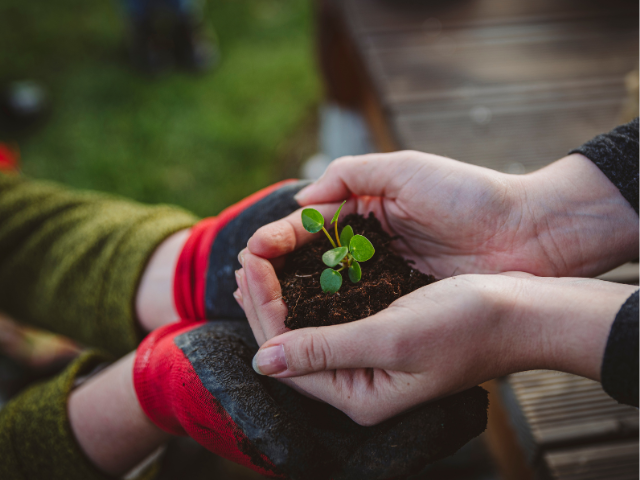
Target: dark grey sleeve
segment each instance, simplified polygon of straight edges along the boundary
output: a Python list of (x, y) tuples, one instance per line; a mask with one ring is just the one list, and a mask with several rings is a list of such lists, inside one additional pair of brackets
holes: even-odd
[(639, 291), (635, 291), (627, 300), (618, 312), (611, 328), (601, 369), (601, 380), (604, 391), (620, 403), (631, 405), (638, 407), (639, 383)]
[(610, 132), (599, 135), (568, 153), (580, 153), (593, 161), (608, 178), (620, 191), (623, 196), (638, 213), (639, 207), (638, 187), (639, 189), (638, 174), (639, 142), (638, 118), (626, 124), (617, 127)]

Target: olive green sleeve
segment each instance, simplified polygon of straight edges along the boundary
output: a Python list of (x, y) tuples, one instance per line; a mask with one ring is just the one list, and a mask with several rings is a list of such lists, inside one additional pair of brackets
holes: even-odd
[[(113, 478), (102, 473), (88, 460), (75, 439), (67, 414), (67, 400), (77, 377), (89, 373), (99, 364), (105, 361), (105, 357), (93, 351), (88, 351), (75, 360), (63, 373), (51, 380), (31, 386), (12, 400), (0, 410), (0, 478), (4, 480), (34, 480), (38, 479), (59, 480), (113, 480)], [(153, 465), (137, 479), (153, 477), (157, 466)]]
[(148, 206), (101, 194), (74, 191), (49, 182), (27, 180), (21, 177), (0, 174), (0, 310), (23, 322), (67, 336), (87, 345), (98, 347), (115, 355), (123, 355), (136, 347), (140, 339), (135, 313), (135, 294), (147, 261), (159, 243), (174, 232), (192, 226), (197, 220), (194, 216), (178, 208), (166, 206)]

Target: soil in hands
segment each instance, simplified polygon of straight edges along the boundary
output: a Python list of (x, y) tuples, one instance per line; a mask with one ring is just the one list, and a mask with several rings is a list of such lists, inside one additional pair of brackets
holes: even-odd
[(323, 293), (319, 281), (321, 273), (326, 267), (322, 261), (322, 254), (332, 248), (324, 233), (317, 233), (318, 239), (288, 255), (285, 266), (278, 276), (284, 300), (288, 308), (288, 315), (284, 324), (291, 329), (324, 326), (350, 322), (370, 316), (388, 307), (393, 301), (413, 291), (436, 281), (435, 277), (423, 273), (412, 267), (412, 263), (393, 252), (390, 248), (394, 238), (383, 230), (378, 219), (371, 212), (368, 217), (356, 214), (347, 215), (339, 226), (340, 231), (346, 225), (351, 225), (355, 234), (363, 235), (370, 240), (376, 251), (370, 260), (362, 263), (362, 280), (354, 284), (349, 280), (346, 270), (342, 271), (343, 279), (342, 287), (336, 294)]

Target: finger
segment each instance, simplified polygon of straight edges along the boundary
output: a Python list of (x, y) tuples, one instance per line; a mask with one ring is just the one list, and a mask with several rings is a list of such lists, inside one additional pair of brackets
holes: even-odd
[(262, 345), (267, 339), (261, 326), (252, 301), (246, 281), (246, 277), (244, 269), (241, 269), (236, 272), (236, 278), (240, 292), (242, 296), (243, 306), (244, 311), (255, 338), (258, 345)]
[[(286, 260), (286, 256), (281, 256), (277, 257), (268, 259), (271, 263), (276, 271), (280, 270), (284, 267)], [(244, 267), (244, 253), (249, 252), (248, 247), (241, 250), (238, 255), (238, 260), (240, 264)]]
[[(281, 220), (268, 224), (258, 229), (248, 242), (248, 250), (255, 255), (269, 259), (273, 259), (290, 253), (306, 243), (325, 235), (322, 231), (315, 234), (310, 233), (304, 229), (301, 219), (301, 208)], [(320, 205), (313, 205), (325, 218), (325, 227), (333, 237), (335, 234), (329, 223), (340, 204), (335, 203)], [(355, 200), (349, 200), (341, 210), (341, 218), (348, 214), (356, 211), (356, 204)]]
[(242, 309), (244, 310), (244, 306), (242, 294), (239, 288), (233, 292), (233, 294), (234, 298)]
[(294, 377), (327, 370), (359, 368), (379, 368), (387, 370), (404, 370), (410, 362), (409, 354), (403, 346), (403, 339), (406, 334), (398, 320), (399, 313), (397, 309), (389, 308), (368, 318), (351, 323), (317, 328), (307, 328), (288, 332), (267, 341), (257, 353), (254, 359), (254, 367), (257, 372), (281, 378), (286, 377)]
[(248, 291), (262, 330), (267, 339), (288, 331), (284, 324), (288, 309), (283, 299), (280, 285), (272, 264), (267, 260), (247, 252), (244, 257), (244, 269)]
[(343, 157), (332, 162), (320, 179), (302, 190), (295, 197), (299, 204), (303, 205), (318, 204), (337, 201), (348, 198), (352, 195), (394, 198), (413, 175), (429, 162), (429, 158), (437, 159), (437, 157), (410, 151), (402, 151), (384, 154), (373, 154), (347, 157)]

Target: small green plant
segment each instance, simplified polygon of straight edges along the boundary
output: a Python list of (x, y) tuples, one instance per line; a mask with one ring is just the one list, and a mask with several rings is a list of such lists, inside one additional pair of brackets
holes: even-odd
[(323, 271), (320, 277), (321, 288), (326, 293), (336, 293), (342, 285), (342, 278), (341, 271), (347, 269), (349, 278), (354, 284), (361, 280), (362, 272), (359, 262), (367, 261), (374, 255), (375, 249), (369, 240), (361, 235), (355, 235), (352, 227), (348, 225), (343, 228), (342, 232), (338, 236), (338, 219), (345, 201), (340, 206), (334, 215), (330, 225), (335, 223), (335, 242), (324, 226), (324, 218), (321, 213), (314, 209), (308, 207), (302, 211), (302, 224), (309, 233), (317, 233), (322, 229), (334, 248), (322, 254), (322, 261), (329, 267)]

